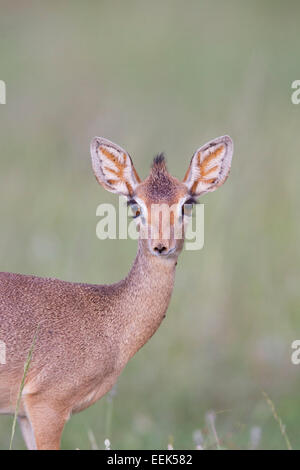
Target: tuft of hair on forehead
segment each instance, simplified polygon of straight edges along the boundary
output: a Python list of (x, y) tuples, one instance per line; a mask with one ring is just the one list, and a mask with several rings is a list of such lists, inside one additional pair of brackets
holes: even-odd
[(154, 158), (150, 174), (146, 181), (147, 182), (146, 186), (147, 196), (153, 201), (158, 201), (164, 200), (167, 202), (174, 199), (176, 195), (177, 188), (176, 184), (173, 179), (168, 172), (164, 155), (161, 153)]
[(154, 177), (159, 177), (168, 173), (165, 157), (163, 153), (160, 153), (154, 158), (152, 166), (151, 176)]

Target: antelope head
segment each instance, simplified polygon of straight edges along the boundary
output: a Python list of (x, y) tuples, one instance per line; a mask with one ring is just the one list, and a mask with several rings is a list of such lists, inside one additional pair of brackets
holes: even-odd
[(185, 230), (191, 215), (193, 205), (197, 202), (198, 197), (208, 192), (214, 191), (226, 181), (230, 170), (233, 151), (233, 142), (229, 136), (222, 136), (197, 149), (193, 156), (183, 181), (179, 180), (168, 173), (165, 160), (163, 154), (159, 155), (154, 159), (150, 173), (146, 179), (142, 181), (139, 177), (133, 165), (131, 157), (124, 149), (104, 138), (96, 137), (91, 141), (91, 153), (93, 169), (98, 182), (109, 191), (126, 197), (132, 209), (140, 234), (140, 242), (146, 254), (166, 258), (176, 258), (179, 254), (183, 247)]

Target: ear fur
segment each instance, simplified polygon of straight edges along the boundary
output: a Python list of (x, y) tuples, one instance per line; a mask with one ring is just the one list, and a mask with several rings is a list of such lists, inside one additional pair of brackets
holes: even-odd
[(106, 189), (111, 192), (124, 195), (130, 197), (133, 195), (136, 187), (141, 181), (133, 165), (131, 158), (127, 152), (119, 146), (104, 138), (100, 137), (96, 137), (92, 140), (90, 149), (91, 151), (92, 164), (95, 175), (99, 183)]
[(191, 195), (197, 197), (205, 193), (214, 191), (226, 181), (230, 171), (233, 152), (233, 141), (229, 136), (225, 135), (209, 142), (196, 151), (193, 156), (188, 170), (183, 181), (188, 188)]

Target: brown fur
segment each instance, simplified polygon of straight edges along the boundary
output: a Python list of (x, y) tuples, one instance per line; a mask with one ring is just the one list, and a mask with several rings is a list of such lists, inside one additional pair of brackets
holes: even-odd
[[(0, 340), (6, 343), (6, 365), (0, 365), (0, 413), (11, 414), (15, 412), (18, 393), (24, 370), (24, 364), (36, 332), (37, 336), (30, 366), (22, 396), (18, 416), (21, 429), (28, 447), (40, 449), (58, 449), (64, 425), (72, 413), (81, 411), (103, 396), (113, 385), (127, 362), (153, 335), (164, 318), (172, 293), (177, 259), (183, 245), (183, 239), (175, 240), (171, 234), (169, 239), (148, 240), (140, 237), (137, 256), (128, 275), (124, 280), (112, 285), (98, 285), (68, 282), (18, 274), (0, 273)], [(149, 208), (152, 203), (181, 204), (184, 197), (189, 198), (189, 187), (168, 174), (164, 159), (161, 155), (155, 160), (150, 174), (144, 182), (140, 181), (129, 156), (124, 150), (104, 138), (95, 138), (91, 144), (92, 163), (98, 181), (108, 190), (118, 193), (117, 184), (124, 183), (121, 190), (130, 199), (133, 195)], [(105, 158), (114, 162), (116, 170), (104, 172)], [(117, 181), (107, 179), (108, 173), (113, 173)], [(163, 246), (166, 252), (154, 251)], [(130, 165), (130, 171), (125, 172), (125, 165)], [(111, 151), (118, 152), (116, 157)], [(173, 215), (172, 224), (177, 216)]]
[[(125, 280), (110, 286), (104, 286), (70, 283), (54, 279), (44, 279), (32, 276), (4, 273), (0, 273), (0, 337), (7, 345), (7, 364), (0, 366), (0, 411), (13, 414), (15, 408), (19, 386), (21, 382), (25, 360), (33, 340), (34, 334), (39, 324), (38, 335), (20, 409), (20, 416), (27, 415), (30, 420), (32, 397), (44, 401), (43, 410), (47, 426), (50, 396), (52, 413), (65, 416), (65, 421), (72, 412), (80, 411), (93, 403), (109, 390), (128, 361), (135, 353), (154, 333), (164, 317), (172, 291), (175, 268), (175, 261), (170, 261), (162, 266), (159, 258), (154, 260), (140, 250), (131, 271)], [(48, 442), (41, 441), (39, 448), (49, 448)], [(151, 297), (152, 292), (156, 292), (155, 297)], [(58, 439), (55, 446), (59, 446)]]

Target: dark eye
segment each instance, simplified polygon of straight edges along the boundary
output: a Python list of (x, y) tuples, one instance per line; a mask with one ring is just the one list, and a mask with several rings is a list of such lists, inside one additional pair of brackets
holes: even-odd
[(130, 206), (133, 214), (133, 218), (136, 218), (140, 216), (141, 212), (141, 210), (137, 202), (133, 199), (132, 199), (128, 201), (127, 205)]
[(133, 214), (133, 218), (136, 218), (140, 216), (141, 212), (139, 206), (132, 206), (131, 209), (132, 207)]
[(187, 199), (184, 204), (191, 205), (197, 204), (197, 200), (192, 197), (188, 199)]
[(182, 206), (182, 217), (184, 217), (184, 215), (191, 215), (192, 209), (194, 204), (198, 203), (197, 202), (194, 198), (190, 198), (186, 200)]

